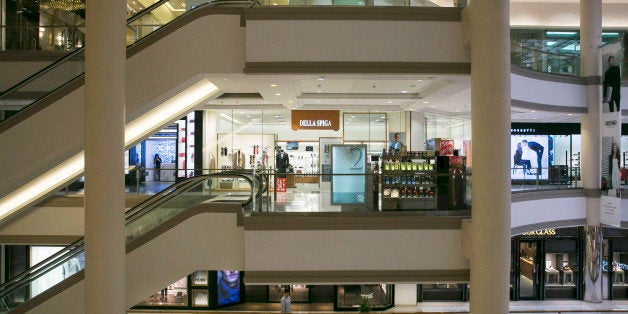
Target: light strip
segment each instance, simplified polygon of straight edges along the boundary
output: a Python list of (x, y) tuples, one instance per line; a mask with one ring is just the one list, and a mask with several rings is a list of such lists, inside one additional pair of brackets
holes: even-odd
[(174, 119), (183, 115), (209, 96), (216, 92), (219, 89), (213, 84), (204, 78), (182, 92), (166, 101), (152, 110), (126, 125), (125, 144), (126, 146), (140, 139), (156, 127), (164, 124)]
[[(180, 116), (217, 91), (219, 90), (215, 85), (205, 79), (203, 79), (182, 92), (166, 101), (152, 110), (126, 125), (125, 130), (125, 147), (158, 127)], [(84, 151), (77, 154), (33, 180), (4, 197), (0, 201), (0, 221), (25, 206), (33, 200), (43, 196), (59, 187), (59, 182), (65, 182), (78, 175), (84, 171)]]
[(0, 220), (4, 219), (10, 214), (25, 206), (31, 201), (48, 193), (57, 187), (59, 182), (64, 182), (82, 173), (84, 168), (84, 153), (80, 152), (42, 175), (11, 193), (0, 200)]

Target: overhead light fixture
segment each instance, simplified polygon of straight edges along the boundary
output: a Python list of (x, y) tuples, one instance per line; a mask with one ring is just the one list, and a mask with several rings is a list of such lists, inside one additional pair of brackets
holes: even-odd
[(422, 102), (425, 104), (426, 104), (430, 103), (427, 101)]
[(317, 90), (317, 93), (322, 93), (324, 91), (321, 90)]
[(435, 108), (437, 106), (434, 105), (430, 105), (431, 108)]
[(401, 93), (406, 93), (409, 91), (405, 90), (402, 90)]
[(274, 94), (277, 96), (281, 96), (283, 94), (279, 93)]
[(270, 87), (277, 87), (277, 84), (270, 84)]
[(289, 101), (287, 102), (289, 103), (293, 103), (293, 101), (291, 100)]
[(325, 78), (325, 76), (322, 76), (317, 79), (319, 81), (323, 81)]
[(392, 103), (392, 101), (388, 101), (385, 103), (390, 104)]

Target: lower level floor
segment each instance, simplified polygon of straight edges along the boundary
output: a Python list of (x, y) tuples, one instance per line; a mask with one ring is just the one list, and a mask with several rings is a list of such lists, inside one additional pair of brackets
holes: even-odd
[[(620, 301), (604, 301), (601, 303), (590, 303), (582, 301), (568, 300), (554, 300), (550, 301), (514, 301), (510, 302), (510, 313), (525, 313), (529, 314), (538, 313), (551, 314), (568, 313), (572, 312), (581, 314), (606, 313), (628, 313), (628, 301), (624, 300)], [(384, 313), (469, 313), (469, 302), (421, 302), (414, 306), (397, 306), (381, 312)], [(251, 313), (276, 313), (280, 311), (280, 303), (244, 303), (214, 311), (193, 311), (193, 313), (232, 313), (236, 312)], [(333, 303), (293, 303), (292, 308), (293, 313), (307, 314), (308, 313), (318, 314), (329, 313), (344, 313), (339, 311), (333, 312)], [(139, 314), (158, 313), (162, 314), (171, 313), (179, 313), (183, 312), (168, 310), (129, 310), (127, 314)]]

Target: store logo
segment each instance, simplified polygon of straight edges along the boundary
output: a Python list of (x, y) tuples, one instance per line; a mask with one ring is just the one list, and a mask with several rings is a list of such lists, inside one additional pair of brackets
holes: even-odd
[(332, 125), (331, 121), (329, 120), (300, 120), (299, 123), (300, 126), (305, 127), (331, 127)]
[(551, 236), (556, 235), (556, 230), (554, 229), (544, 229), (542, 230), (538, 230), (530, 232), (523, 233), (522, 235), (526, 235), (531, 236), (529, 235), (536, 236)]
[(612, 120), (610, 121), (605, 121), (605, 126), (608, 127), (612, 127), (617, 125), (617, 120)]

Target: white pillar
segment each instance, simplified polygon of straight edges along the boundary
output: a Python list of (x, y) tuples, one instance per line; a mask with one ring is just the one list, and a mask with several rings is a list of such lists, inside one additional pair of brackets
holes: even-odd
[(394, 303), (395, 307), (417, 307), (417, 284), (395, 284)]
[(124, 144), (125, 76), (126, 54), (125, 44), (126, 2), (121, 0), (114, 1), (94, 0), (87, 2), (86, 13), (89, 17), (87, 27), (85, 73), (85, 91), (86, 95), (85, 110), (85, 248), (86, 259), (85, 280), (85, 313), (126, 313), (125, 277), (124, 186)]
[(466, 9), (470, 20), (472, 129), (473, 165), (472, 213), (472, 252), (470, 264), (470, 312), (476, 314), (493, 313), (491, 314), (509, 313), (510, 232), (511, 220), (510, 143), (511, 112), (510, 103), (510, 48), (509, 25), (509, 1), (503, 0), (492, 1), (482, 0), (473, 0)]
[(417, 151), (421, 151), (425, 150), (426, 135), (425, 120), (425, 114), (418, 112), (410, 112), (410, 139), (411, 139), (410, 146), (410, 150)]
[[(587, 231), (585, 261), (595, 261), (602, 255), (602, 247), (595, 241), (601, 241), (600, 214), (600, 200), (599, 196), (601, 172), (600, 152), (601, 148), (601, 89), (600, 85), (602, 72), (600, 51), (602, 30), (602, 0), (581, 0), (580, 5), (581, 43), (580, 47), (581, 55), (581, 76), (586, 78), (585, 90), (588, 114), (583, 115), (581, 124), (582, 158), (582, 180), (584, 191), (591, 191), (587, 195), (586, 207), (587, 213)], [(585, 301), (598, 303), (602, 301), (601, 260), (596, 263), (585, 262), (585, 292), (584, 297)]]

